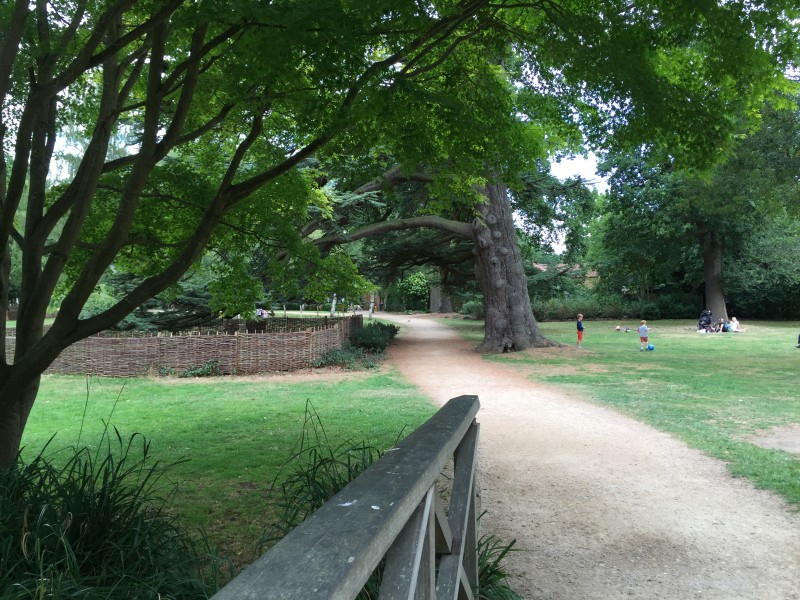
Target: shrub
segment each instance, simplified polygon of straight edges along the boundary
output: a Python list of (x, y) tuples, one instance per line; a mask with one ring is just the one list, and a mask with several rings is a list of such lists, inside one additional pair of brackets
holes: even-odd
[(397, 291), (402, 301), (403, 310), (410, 311), (427, 311), (430, 292), (430, 285), (425, 274), (421, 272), (416, 272), (406, 276), (396, 284)]
[(219, 564), (211, 556), (204, 541), (193, 539), (165, 509), (172, 493), (163, 480), (164, 470), (158, 464), (148, 465), (149, 443), (139, 434), (134, 434), (126, 444), (117, 432), (118, 447), (114, 449), (108, 437), (103, 450), (94, 455), (86, 448), (72, 448), (62, 468), (41, 453), (30, 463), (19, 462), (0, 471), (0, 597), (5, 599), (24, 598), (157, 598), (191, 599), (208, 597), (218, 587), (214, 577)]
[(182, 378), (197, 377), (201, 377), (220, 376), (222, 373), (219, 363), (216, 359), (210, 359), (201, 366), (191, 367), (179, 373), (178, 377)]
[(379, 366), (385, 357), (385, 351), (389, 343), (399, 333), (399, 328), (395, 325), (375, 322), (351, 332), (349, 343), (341, 348), (331, 350), (312, 362), (313, 367), (342, 366), (349, 370), (371, 369)]
[(319, 368), (333, 366), (341, 366), (348, 370), (359, 370), (377, 368), (385, 357), (385, 352), (368, 352), (361, 348), (357, 348), (349, 345), (338, 349), (334, 349), (327, 352), (320, 357), (312, 361), (312, 367)]
[(370, 352), (381, 352), (385, 351), (392, 339), (396, 336), (399, 331), (399, 327), (395, 325), (375, 322), (364, 326), (353, 331), (350, 336), (350, 342), (354, 347), (363, 349)]
[(655, 300), (633, 300), (620, 295), (610, 294), (588, 293), (568, 298), (552, 298), (545, 300), (536, 300), (532, 302), (532, 310), (539, 321), (561, 321), (573, 319), (578, 313), (582, 313), (587, 320), (596, 319), (636, 319), (695, 318), (699, 312), (694, 297), (688, 294), (667, 294), (656, 296)]
[(696, 319), (702, 309), (701, 304), (696, 294), (676, 293), (660, 295), (655, 299), (661, 313), (661, 318), (670, 319)]
[(554, 321), (571, 320), (579, 313), (583, 313), (587, 319), (592, 318), (593, 312), (586, 298), (572, 298), (568, 299), (556, 298), (552, 298), (542, 302), (538, 301), (531, 304), (535, 317), (541, 321)]
[(660, 307), (655, 301), (643, 300), (639, 301), (634, 301), (630, 303), (627, 315), (628, 317), (638, 319), (649, 319), (653, 320), (662, 318), (662, 313)]
[(485, 318), (484, 304), (483, 301), (477, 300), (471, 300), (464, 303), (460, 309), (460, 313), (465, 316), (472, 319), (479, 320)]

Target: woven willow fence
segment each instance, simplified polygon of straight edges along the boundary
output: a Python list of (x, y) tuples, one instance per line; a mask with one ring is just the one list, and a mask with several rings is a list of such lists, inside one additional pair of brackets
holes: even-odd
[[(205, 365), (209, 360), (216, 360), (222, 374), (248, 375), (309, 368), (315, 360), (331, 350), (339, 348), (346, 343), (352, 330), (363, 325), (362, 315), (349, 317), (309, 319), (277, 318), (258, 322), (242, 321), (226, 321), (220, 328), (176, 334), (158, 334), (107, 332), (81, 340), (64, 350), (45, 372), (64, 374), (88, 374), (111, 377), (128, 377), (152, 374), (177, 373)], [(15, 338), (13, 328), (6, 340), (7, 355), (12, 355)], [(261, 331), (247, 326), (252, 323), (267, 323), (273, 321)]]

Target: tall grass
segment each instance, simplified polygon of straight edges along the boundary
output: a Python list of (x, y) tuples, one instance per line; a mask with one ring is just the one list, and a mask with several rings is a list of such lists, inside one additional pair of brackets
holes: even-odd
[[(259, 547), (263, 552), (301, 523), (382, 456), (383, 451), (365, 442), (345, 441), (332, 446), (320, 418), (311, 404), (307, 403), (303, 430), (297, 449), (277, 476), (273, 484), (277, 492), (277, 517), (265, 530), (259, 542)], [(358, 596), (358, 600), (369, 600), (378, 597), (383, 569), (382, 560)]]
[(479, 538), (477, 547), (479, 576), (479, 585), (477, 599), (482, 600), (522, 600), (520, 596), (513, 591), (508, 582), (508, 573), (504, 565), (504, 560), (509, 553), (515, 550), (516, 539), (508, 543), (493, 535), (486, 535)]
[(334, 445), (329, 440), (321, 420), (311, 404), (307, 403), (304, 423), (298, 447), (273, 482), (273, 488), (279, 492), (277, 504), (278, 512), (276, 520), (266, 529), (258, 546), (263, 550), (277, 541), (302, 522), (382, 456), (383, 450), (364, 442), (348, 440)]
[[(23, 439), (23, 457), (30, 462), (54, 434), (51, 449), (79, 444), (95, 451), (101, 443), (103, 421), (113, 423), (124, 440), (139, 432), (149, 439), (149, 459), (170, 466), (169, 478), (176, 483), (167, 510), (193, 530), (204, 529), (209, 545), (234, 563), (236, 570), (250, 563), (257, 555), (257, 543), (266, 525), (275, 519), (275, 477), (292, 455), (304, 425), (306, 400), (311, 400), (325, 427), (325, 434), (333, 447), (352, 439), (362, 439), (373, 448), (389, 448), (400, 431), (411, 432), (435, 412), (435, 406), (416, 389), (392, 371), (305, 377), (165, 379), (89, 379), (71, 376), (45, 376)], [(55, 465), (66, 463), (67, 452), (53, 454)]]
[(164, 477), (167, 468), (151, 458), (149, 441), (135, 433), (126, 442), (116, 430), (97, 451), (76, 447), (65, 450), (57, 463), (43, 451), (28, 462), (21, 461), (0, 471), (0, 596), (5, 599), (52, 598), (205, 598), (216, 589), (219, 564), (200, 537), (192, 537), (166, 509), (175, 489)]

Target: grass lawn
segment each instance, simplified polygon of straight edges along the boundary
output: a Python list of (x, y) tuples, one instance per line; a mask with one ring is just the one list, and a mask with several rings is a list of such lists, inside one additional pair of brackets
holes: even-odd
[[(9, 328), (16, 328), (16, 321), (14, 320), (8, 320), (5, 325)], [(46, 318), (44, 322), (45, 325), (50, 325), (54, 322), (55, 318)]]
[[(174, 508), (190, 526), (204, 528), (213, 546), (230, 555), (236, 567), (251, 563), (259, 536), (271, 517), (269, 491), (274, 480), (299, 443), (309, 400), (333, 446), (345, 441), (365, 442), (380, 448), (390, 447), (398, 436), (407, 435), (436, 411), (434, 405), (392, 370), (309, 377), (176, 379), (92, 379), (70, 376), (45, 376), (22, 442), (28, 459), (55, 434), (48, 453), (76, 444), (96, 447), (108, 422), (126, 439), (139, 432), (151, 442), (151, 456), (163, 464), (178, 463), (168, 471), (178, 488)], [(534, 349), (519, 353), (485, 357), (517, 368), (534, 380), (564, 388), (571, 393), (614, 408), (683, 439), (687, 443), (727, 462), (733, 475), (748, 477), (758, 486), (778, 492), (795, 505), (800, 505), (800, 457), (782, 451), (763, 449), (748, 441), (752, 435), (770, 428), (800, 423), (800, 394), (796, 391), (800, 349), (795, 348), (800, 323), (745, 322), (747, 333), (698, 335), (691, 321), (651, 321), (654, 352), (639, 352), (638, 334), (615, 332), (615, 324), (637, 326), (637, 322), (587, 322), (583, 350), (575, 350), (575, 324), (571, 322), (540, 324), (545, 335), (568, 346), (560, 349)], [(484, 333), (482, 322), (447, 319), (442, 322), (459, 329), (463, 335), (478, 342)]]
[[(576, 350), (575, 322), (540, 322), (543, 333), (549, 338), (571, 346), (563, 349), (534, 349), (520, 353), (486, 356), (486, 360), (494, 360), (514, 366), (536, 381), (563, 387), (568, 391), (600, 404), (609, 406), (680, 438), (690, 445), (726, 462), (732, 475), (746, 477), (758, 487), (773, 490), (800, 507), (800, 456), (782, 451), (761, 448), (748, 441), (754, 435), (776, 427), (800, 424), (800, 393), (797, 388), (800, 369), (800, 349), (796, 348), (800, 322), (745, 322), (745, 333), (698, 334), (692, 321), (652, 321), (649, 341), (656, 347), (652, 352), (639, 352), (638, 322), (587, 321), (583, 349)], [(459, 329), (464, 336), (477, 342), (483, 338), (483, 322), (448, 320), (441, 321)], [(615, 325), (631, 326), (631, 333), (616, 332)]]
[(23, 438), (24, 457), (31, 458), (56, 434), (47, 453), (73, 445), (96, 447), (103, 433), (105, 421), (117, 429), (126, 442), (134, 432), (143, 434), (151, 443), (151, 456), (165, 465), (185, 460), (169, 469), (170, 479), (179, 484), (174, 509), (193, 527), (203, 527), (214, 546), (231, 555), (237, 567), (253, 561), (256, 542), (272, 515), (268, 508), (270, 486), (299, 443), (306, 414), (306, 401), (310, 401), (332, 446), (347, 441), (366, 442), (384, 450), (416, 428), (436, 411), (435, 406), (396, 374), (385, 369), (380, 372), (312, 376), (305, 380), (294, 377), (179, 379), (90, 379), (74, 376), (45, 376)]

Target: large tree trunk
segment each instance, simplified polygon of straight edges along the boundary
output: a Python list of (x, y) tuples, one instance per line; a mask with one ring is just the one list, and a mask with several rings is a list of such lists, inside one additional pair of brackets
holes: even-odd
[(37, 377), (26, 385), (10, 389), (0, 381), (0, 467), (12, 464), (18, 455), (23, 432), (38, 392), (40, 379)]
[(728, 320), (724, 289), (722, 284), (723, 260), (723, 246), (712, 231), (701, 231), (700, 238), (705, 285), (705, 307), (711, 311), (715, 323), (721, 318)]
[(527, 282), (515, 227), (513, 222), (511, 205), (504, 184), (488, 185), (485, 191), (487, 201), (478, 208), (482, 218), (474, 221), (472, 226), (475, 240), (474, 252), (476, 257), (475, 272), (483, 291), (485, 307), (485, 333), (483, 342), (478, 349), (483, 352), (504, 352), (517, 351), (532, 347), (542, 347), (555, 345), (542, 335), (533, 314), (528, 293)]
[(335, 246), (390, 232), (428, 227), (445, 231), (474, 241), (475, 273), (483, 291), (486, 317), (484, 340), (478, 350), (485, 352), (506, 352), (522, 350), (531, 347), (543, 347), (561, 345), (547, 339), (541, 334), (531, 308), (527, 287), (527, 281), (512, 215), (512, 209), (506, 187), (502, 184), (494, 184), (481, 191), (487, 200), (478, 207), (481, 217), (469, 224), (432, 215), (397, 219), (378, 222), (345, 233), (337, 232), (317, 238), (312, 242), (324, 252)]
[(451, 297), (443, 292), (443, 289), (441, 285), (434, 285), (430, 287), (429, 306), (429, 312), (434, 313), (449, 313), (453, 312), (453, 306)]

